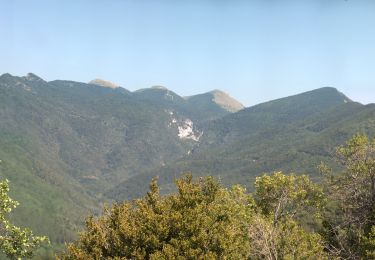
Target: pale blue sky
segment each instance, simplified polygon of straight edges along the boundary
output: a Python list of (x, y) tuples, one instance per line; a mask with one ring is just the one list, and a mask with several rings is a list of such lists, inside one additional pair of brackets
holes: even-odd
[(226, 0), (169, 0), (96, 0), (88, 1), (72, 0), (56, 1), (52, 0), (40, 1), (0, 0), (0, 74), (7, 72), (18, 76), (31, 71), (47, 80), (66, 79), (86, 82), (94, 78), (103, 78), (119, 84), (130, 90), (161, 84), (181, 95), (190, 95), (216, 89), (224, 90), (247, 106), (277, 98), (325, 86), (334, 86), (353, 99), (364, 103), (375, 102), (375, 0), (250, 0), (246, 1)]

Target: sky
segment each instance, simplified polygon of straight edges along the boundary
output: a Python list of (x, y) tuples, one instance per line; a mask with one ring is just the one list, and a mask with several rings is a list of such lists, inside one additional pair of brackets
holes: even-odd
[(375, 102), (375, 0), (369, 0), (223, 0), (90, 0), (44, 0), (0, 0), (0, 74), (7, 73), (19, 76), (32, 72), (46, 80), (62, 79), (87, 82), (95, 78), (100, 78), (111, 81), (131, 90), (158, 85), (162, 85), (183, 96), (207, 92), (213, 89), (223, 90), (247, 106), (274, 99), (326, 86), (335, 87), (353, 100), (366, 104)]

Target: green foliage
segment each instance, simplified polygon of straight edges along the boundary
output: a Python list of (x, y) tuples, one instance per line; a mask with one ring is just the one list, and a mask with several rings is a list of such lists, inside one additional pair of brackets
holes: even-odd
[(333, 255), (337, 255), (341, 257), (354, 259), (359, 258), (364, 258), (369, 255), (373, 255), (375, 248), (374, 240), (375, 210), (375, 140), (370, 142), (366, 135), (358, 134), (337, 149), (337, 156), (340, 162), (344, 167), (344, 171), (337, 173), (333, 172), (326, 166), (320, 167), (326, 177), (327, 193), (329, 196), (331, 207), (327, 210), (324, 225), (324, 234), (330, 245), (329, 249)]
[[(254, 259), (325, 259), (324, 247), (320, 236), (316, 233), (304, 230), (300, 223), (287, 214), (276, 221), (270, 217), (268, 213), (264, 214), (262, 209), (267, 204), (266, 208), (275, 212), (277, 207), (271, 198), (259, 198), (267, 188), (274, 189), (277, 179), (283, 179), (291, 185), (282, 185), (284, 190), (294, 202), (290, 208), (291, 212), (304, 208), (300, 204), (305, 204), (317, 206), (320, 194), (306, 177), (300, 178), (277, 173), (271, 177), (265, 176), (258, 180), (259, 193), (257, 193), (258, 203), (240, 186), (235, 186), (231, 189), (225, 189), (210, 177), (200, 179), (196, 182), (192, 181), (192, 176), (188, 175), (176, 181), (177, 192), (167, 196), (160, 196), (156, 180), (151, 181), (150, 190), (145, 198), (136, 200), (131, 203), (116, 204), (110, 209), (106, 208), (102, 216), (98, 218), (89, 217), (86, 223), (86, 231), (82, 232), (78, 241), (69, 245), (66, 253), (62, 255), (62, 259), (241, 259), (249, 258)], [(307, 203), (308, 198), (316, 198), (315, 202)], [(278, 200), (283, 202), (284, 196), (279, 194)]]
[(246, 257), (248, 253), (249, 243), (247, 236), (247, 224), (252, 214), (254, 202), (239, 186), (229, 190), (223, 189), (219, 184), (210, 178), (201, 179), (197, 182), (193, 182), (190, 175), (176, 181), (178, 192), (169, 196), (161, 197), (155, 180), (151, 183), (150, 190), (144, 199), (137, 200), (132, 203), (115, 204), (112, 209), (106, 209), (103, 216), (97, 219), (89, 218), (86, 223), (86, 231), (82, 233), (78, 242), (69, 246), (69, 251), (62, 259), (100, 259), (104, 258), (149, 259), (215, 259), (220, 258), (238, 259)]
[(11, 199), (8, 194), (9, 192), (9, 185), (8, 180), (4, 181), (0, 182), (0, 224), (1, 228), (0, 235), (0, 249), (4, 254), (11, 259), (31, 258), (37, 249), (45, 242), (49, 243), (47, 237), (42, 237), (34, 236), (31, 230), (27, 229), (28, 228), (22, 229), (10, 223), (7, 216), (18, 204), (18, 202)]
[(296, 176), (292, 175), (287, 176), (280, 172), (276, 172), (272, 175), (266, 175), (256, 178), (255, 187), (256, 191), (255, 196), (258, 205), (266, 216), (272, 216), (275, 223), (279, 221), (282, 218), (294, 218), (298, 213), (305, 212), (312, 208), (320, 209), (324, 201), (323, 191), (305, 175)]
[(370, 232), (368, 233), (367, 237), (364, 237), (364, 245), (366, 257), (373, 259), (375, 259), (375, 227), (374, 224), (371, 228)]
[(319, 234), (313, 232), (309, 232), (303, 229), (300, 224), (288, 218), (276, 224), (273, 221), (266, 217), (261, 215), (256, 215), (252, 220), (249, 227), (249, 232), (251, 239), (251, 244), (250, 259), (326, 259), (327, 255), (324, 251), (324, 242), (322, 238)]
[(266, 175), (256, 178), (255, 187), (255, 200), (261, 212), (253, 217), (249, 226), (249, 231), (252, 243), (251, 258), (254, 259), (322, 259), (326, 258), (324, 251), (324, 242), (320, 235), (314, 232), (309, 232), (303, 229), (300, 221), (296, 216), (303, 214), (315, 212), (319, 212), (324, 202), (323, 191), (306, 176), (285, 175), (281, 172), (277, 172), (272, 175)]

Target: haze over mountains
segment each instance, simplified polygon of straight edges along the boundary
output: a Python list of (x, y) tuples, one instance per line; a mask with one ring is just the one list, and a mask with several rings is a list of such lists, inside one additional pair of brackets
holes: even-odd
[(219, 177), (225, 185), (241, 183), (251, 188), (252, 179), (263, 172), (277, 170), (303, 172), (318, 177), (316, 167), (322, 161), (334, 164), (331, 156), (335, 147), (358, 131), (373, 135), (375, 127), (375, 104), (364, 105), (354, 102), (334, 88), (327, 87), (245, 108), (238, 102), (219, 90), (184, 98), (166, 88), (158, 86), (131, 92), (113, 83), (98, 79), (87, 83), (59, 80), (47, 82), (31, 73), (24, 77), (18, 77), (7, 74), (0, 75), (0, 176), (10, 180), (13, 197), (22, 203), (13, 216), (16, 221), (50, 237), (53, 242), (58, 243), (71, 239), (75, 230), (88, 212), (98, 212), (103, 202), (135, 198), (144, 194), (151, 179), (158, 175), (164, 192), (168, 192), (175, 177), (190, 170), (196, 176), (209, 174)]

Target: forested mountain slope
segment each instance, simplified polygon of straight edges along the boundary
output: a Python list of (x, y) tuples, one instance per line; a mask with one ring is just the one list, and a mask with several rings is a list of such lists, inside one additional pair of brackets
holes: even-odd
[(159, 176), (159, 180), (165, 192), (169, 191), (173, 180), (188, 170), (197, 175), (209, 175), (218, 176), (226, 184), (240, 183), (250, 187), (255, 177), (262, 173), (277, 170), (303, 172), (318, 178), (317, 166), (323, 161), (333, 164), (332, 155), (336, 146), (342, 143), (352, 135), (358, 132), (362, 132), (370, 135), (375, 133), (375, 105), (362, 105), (352, 101), (334, 88), (324, 88), (254, 106), (211, 122), (206, 129), (197, 146), (191, 153), (173, 163), (131, 178), (108, 192), (108, 196), (120, 200), (140, 196), (148, 187), (142, 183), (148, 183), (155, 174)]
[[(170, 163), (188, 153), (197, 143), (203, 130), (198, 127), (199, 123), (208, 121), (212, 117), (216, 118), (231, 112), (223, 109), (211, 114), (207, 117), (199, 111), (199, 107), (190, 105), (185, 99), (175, 94), (173, 102), (169, 99), (169, 93), (155, 88), (134, 92), (97, 80), (90, 84), (59, 80), (48, 82), (31, 73), (24, 77), (16, 77), (5, 73), (0, 79), (0, 177), (9, 179), (13, 197), (22, 204), (14, 213), (16, 223), (25, 224), (37, 232), (49, 236), (53, 242), (62, 242), (71, 238), (73, 232), (89, 211), (95, 212), (106, 199), (103, 194), (120, 182), (141, 172)], [(217, 107), (217, 103), (211, 102), (210, 105)], [(156, 96), (149, 95), (156, 91)]]

